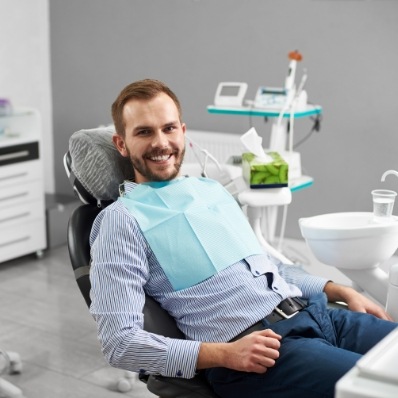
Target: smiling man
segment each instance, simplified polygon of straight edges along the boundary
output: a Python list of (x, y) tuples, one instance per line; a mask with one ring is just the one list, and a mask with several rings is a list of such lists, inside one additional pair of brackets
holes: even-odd
[[(113, 104), (112, 112), (117, 133), (113, 137), (115, 145), (122, 155), (130, 157), (135, 173), (135, 181), (139, 183), (151, 181), (161, 181), (174, 179), (179, 173), (185, 151), (185, 135), (186, 126), (181, 120), (181, 111), (178, 99), (171, 91), (157, 93), (155, 97), (145, 102), (142, 98), (135, 98), (139, 94), (131, 95), (132, 87), (128, 86), (120, 95), (120, 99), (129, 98), (123, 106), (117, 101)], [(142, 89), (145, 90), (145, 83), (142, 81)], [(148, 81), (146, 86), (150, 86)]]
[[(201, 369), (218, 395), (225, 398), (304, 397), (308, 398), (333, 397), (335, 382), (351, 368), (361, 356), (397, 326), (384, 310), (351, 288), (308, 274), (300, 267), (281, 263), (264, 251), (237, 203), (221, 185), (210, 179), (179, 176), (184, 154), (186, 125), (182, 122), (180, 103), (172, 91), (160, 81), (144, 80), (127, 85), (111, 107), (116, 130), (113, 140), (119, 152), (131, 159), (136, 181), (125, 181), (123, 196), (102, 211), (94, 222), (90, 238), (92, 262), (90, 273), (92, 302), (90, 310), (96, 321), (104, 355), (113, 366), (133, 371), (174, 377), (191, 378)], [(154, 298), (175, 320), (186, 339), (172, 339), (145, 331), (142, 313), (146, 294)], [(345, 301), (350, 311), (327, 308), (327, 301)]]

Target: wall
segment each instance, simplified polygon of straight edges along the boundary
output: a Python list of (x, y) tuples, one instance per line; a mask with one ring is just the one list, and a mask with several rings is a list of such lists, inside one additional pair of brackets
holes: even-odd
[(45, 182), (45, 191), (51, 193), (55, 191), (53, 153), (52, 115), (50, 76), (49, 11), (48, 0), (0, 0), (1, 13), (0, 34), (0, 97), (9, 98), (15, 107), (20, 106), (37, 108), (41, 113), (43, 132), (43, 150)]
[[(398, 168), (396, 153), (398, 141), (396, 122), (398, 82), (397, 24), (398, 2), (387, 0), (328, 1), (324, 0), (114, 0), (52, 0), (50, 5), (55, 157), (56, 189), (60, 192), (71, 192), (60, 161), (67, 148), (69, 136), (76, 130), (110, 122), (110, 105), (122, 87), (134, 80), (149, 77), (161, 79), (170, 85), (181, 99), (184, 111), (184, 119), (189, 128), (231, 132), (242, 135), (252, 124), (268, 143), (271, 125), (260, 118), (209, 115), (205, 107), (212, 102), (219, 81), (245, 81), (250, 85), (246, 98), (253, 98), (258, 85), (282, 86), (287, 72), (287, 52), (298, 48), (304, 57), (298, 71), (299, 77), (304, 67), (308, 70), (307, 88), (310, 101), (323, 106), (322, 132), (313, 134), (309, 140), (299, 148), (304, 172), (316, 179), (313, 187), (295, 194), (288, 215), (287, 236), (300, 237), (297, 221), (299, 217), (328, 212), (371, 209), (370, 190), (380, 186), (380, 176), (388, 168)], [(297, 141), (304, 137), (313, 124), (308, 118), (295, 122), (295, 136)], [(383, 186), (397, 189), (398, 181), (389, 181)]]

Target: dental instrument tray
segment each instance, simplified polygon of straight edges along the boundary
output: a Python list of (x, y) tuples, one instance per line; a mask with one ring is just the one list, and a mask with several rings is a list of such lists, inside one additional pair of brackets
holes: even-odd
[(271, 162), (265, 162), (250, 152), (242, 153), (242, 166), (243, 176), (245, 180), (250, 186), (250, 188), (273, 188), (288, 187), (288, 175), (289, 167), (287, 162), (276, 152), (266, 152), (272, 158)]

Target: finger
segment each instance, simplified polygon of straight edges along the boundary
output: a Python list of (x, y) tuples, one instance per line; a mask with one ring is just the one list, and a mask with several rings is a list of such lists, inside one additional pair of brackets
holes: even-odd
[(272, 337), (266, 337), (266, 342), (265, 340), (264, 344), (266, 347), (276, 350), (280, 350), (279, 349), (281, 345), (281, 344), (279, 339), (276, 339)]
[(276, 361), (279, 357), (279, 352), (275, 350), (269, 350), (266, 355), (259, 355), (254, 361), (266, 367), (271, 367), (275, 365)]
[(264, 343), (253, 346), (252, 351), (251, 349), (252, 354), (252, 358), (256, 359), (257, 360), (261, 358), (270, 358), (274, 360), (278, 358), (279, 358), (279, 352), (280, 344), (278, 340), (273, 339), (272, 341), (270, 340)]
[(269, 329), (265, 329), (258, 332), (257, 333), (261, 334), (261, 335), (269, 337), (273, 337), (279, 340), (283, 337), (282, 336), (274, 332), (273, 330)]
[(268, 369), (269, 368), (260, 364), (254, 364), (246, 371), (260, 374), (264, 374)]
[(380, 311), (378, 312), (380, 313), (376, 313), (375, 316), (379, 317), (379, 318), (384, 320), (393, 321), (393, 318), (386, 312), (382, 310)]
[(386, 312), (386, 317), (387, 319), (386, 320), (394, 322), (394, 319), (391, 317), (393, 316), (391, 316), (387, 313)]
[(381, 319), (386, 320), (392, 321), (393, 320), (389, 314), (381, 307), (379, 306), (374, 305), (370, 307), (360, 306), (353, 306), (353, 308), (349, 308), (353, 311), (365, 313), (368, 313), (377, 317)]
[(256, 339), (252, 342), (256, 342), (260, 344), (260, 346), (273, 348), (278, 350), (280, 348), (281, 342), (281, 336), (276, 334), (271, 331), (273, 333), (264, 333), (264, 331), (260, 331), (258, 332), (253, 332), (252, 334), (255, 338)]

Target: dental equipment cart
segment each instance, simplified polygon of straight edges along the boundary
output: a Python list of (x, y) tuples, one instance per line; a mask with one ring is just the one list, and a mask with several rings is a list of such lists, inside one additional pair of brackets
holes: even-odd
[[(287, 206), (291, 201), (291, 193), (312, 186), (313, 182), (312, 177), (301, 175), (301, 166), (299, 153), (292, 151), (292, 133), (288, 142), (287, 119), (292, 123), (293, 119), (301, 118), (319, 115), (322, 113), (322, 107), (318, 105), (307, 105), (291, 112), (286, 110), (281, 116), (281, 110), (276, 108), (262, 109), (246, 106), (236, 107), (208, 105), (207, 111), (212, 114), (246, 116), (252, 116), (272, 118), (278, 118), (272, 127), (270, 149), (279, 151), (289, 164), (289, 188), (253, 189), (249, 189), (241, 193), (239, 197), (241, 204), (248, 206), (248, 213), (250, 222), (259, 237), (261, 229), (270, 245), (274, 242), (276, 225), (278, 206), (284, 206), (284, 211), (278, 249), (280, 252), (284, 231), (284, 225), (286, 220)], [(266, 217), (267, 223), (263, 222)]]
[(282, 109), (272, 108), (268, 109), (264, 108), (261, 109), (250, 106), (234, 107), (224, 107), (209, 105), (206, 110), (212, 114), (262, 117), (275, 119), (272, 127), (269, 148), (270, 150), (279, 152), (289, 164), (289, 172), (293, 173), (292, 178), (301, 177), (301, 170), (299, 154), (293, 151), (293, 133), (292, 130), (288, 138), (287, 120), (291, 124), (290, 129), (293, 130), (293, 120), (322, 114), (322, 107), (318, 105), (307, 105), (296, 109), (284, 111)]
[(300, 187), (304, 188), (312, 185), (312, 179), (301, 175), (301, 170), (300, 157), (299, 153), (293, 151), (293, 130), (288, 137), (287, 120), (289, 120), (291, 125), (289, 129), (293, 129), (293, 120), (322, 114), (322, 107), (318, 105), (306, 105), (295, 110), (281, 113), (281, 109), (270, 108), (270, 109), (263, 108), (261, 109), (247, 106), (237, 107), (224, 107), (209, 105), (207, 108), (208, 113), (215, 114), (230, 115), (263, 117), (270, 118), (277, 118), (273, 124), (271, 133), (269, 150), (279, 152), (282, 156), (289, 164), (289, 179), (295, 180), (296, 190)]

